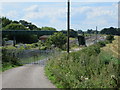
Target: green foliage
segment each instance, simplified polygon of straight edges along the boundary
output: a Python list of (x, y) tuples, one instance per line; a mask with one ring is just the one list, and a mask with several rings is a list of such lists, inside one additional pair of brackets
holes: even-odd
[(51, 27), (42, 27), (41, 30), (48, 31), (56, 31), (56, 29)]
[(119, 29), (112, 27), (109, 28), (105, 28), (100, 31), (101, 35), (102, 34), (115, 35), (120, 35), (120, 33)]
[(65, 35), (61, 32), (57, 33), (55, 33), (48, 38), (47, 42), (51, 45), (53, 45), (51, 44), (56, 45), (54, 46), (62, 49), (63, 49), (63, 47), (65, 44), (67, 39)]
[(10, 23), (12, 24), (10, 24), (3, 28), (5, 30), (28, 30), (26, 27), (20, 24)]
[(2, 63), (4, 67), (9, 64), (14, 66), (14, 65), (18, 66), (21, 65), (19, 59), (18, 57), (17, 59), (17, 54), (21, 51), (19, 50), (18, 50), (14, 47), (10, 46), (12, 47), (3, 47), (2, 50)]
[(26, 46), (25, 50), (26, 49), (32, 49), (33, 47), (33, 45), (31, 44), (25, 44)]
[(96, 30), (89, 29), (85, 32), (88, 34), (96, 34), (97, 33), (98, 35), (99, 31), (96, 32)]
[(20, 57), (19, 59), (18, 56), (24, 49), (23, 47), (19, 48), (17, 48), (12, 46), (8, 46), (6, 47), (2, 47), (2, 71), (3, 71), (16, 67), (23, 65), (21, 63)]
[(97, 45), (92, 45), (94, 46), (87, 47), (83, 49), (82, 50), (77, 52), (73, 52), (68, 55), (67, 53), (62, 53), (61, 55), (53, 57), (53, 58), (49, 60), (45, 68), (46, 72), (46, 74), (51, 81), (59, 88), (116, 88), (118, 83), (117, 79), (118, 75), (118, 63), (116, 63), (117, 59), (114, 62), (115, 58), (114, 59), (110, 53), (109, 56), (106, 52), (102, 51), (100, 51), (100, 47)]
[(13, 21), (6, 18), (7, 17), (2, 17), (1, 19), (0, 17), (0, 21), (2, 21), (2, 27), (4, 27), (8, 25)]
[(107, 40), (103, 41), (100, 41), (96, 44), (101, 47), (107, 46), (105, 45), (109, 43), (109, 41)]
[(16, 35), (12, 36), (14, 35), (9, 35), (5, 37), (11, 40), (14, 40), (14, 36), (15, 36), (16, 42), (17, 43), (25, 43), (29, 44), (38, 42), (38, 36), (33, 34), (29, 35), (31, 34), (16, 34)]
[(45, 30), (50, 31), (48, 30), (55, 31), (56, 31), (56, 29), (52, 27), (44, 27), (40, 28), (30, 22), (28, 22), (24, 20), (16, 21), (9, 20), (9, 19), (5, 17), (1, 17), (3, 18), (0, 18), (0, 21), (3, 23), (0, 24), (2, 27), (2, 29), (0, 29), (1, 30)]
[(42, 30), (40, 29), (35, 25), (24, 20), (20, 20), (19, 23), (26, 27), (28, 27), (29, 30)]
[(0, 71), (4, 71), (3, 72), (9, 69), (11, 69), (19, 66), (15, 65), (13, 65), (9, 63), (4, 63), (2, 66), (2, 70)]
[(47, 48), (47, 46), (42, 46), (38, 49), (42, 50), (46, 50)]
[(107, 39), (111, 44), (114, 39), (114, 36), (113, 35), (109, 35), (106, 37), (106, 41)]

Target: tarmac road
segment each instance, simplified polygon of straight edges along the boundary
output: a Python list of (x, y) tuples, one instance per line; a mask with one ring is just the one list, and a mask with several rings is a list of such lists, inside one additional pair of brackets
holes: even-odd
[(12, 69), (6, 71), (1, 74), (0, 73), (0, 77), (2, 74), (2, 88), (55, 88), (55, 86), (48, 80), (44, 74), (44, 64), (43, 66), (38, 64), (30, 64), (26, 65)]

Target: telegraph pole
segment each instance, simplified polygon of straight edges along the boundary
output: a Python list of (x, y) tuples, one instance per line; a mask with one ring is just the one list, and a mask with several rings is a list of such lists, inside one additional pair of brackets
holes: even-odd
[(68, 0), (67, 4), (68, 2), (68, 6), (67, 19), (67, 53), (69, 53), (69, 38), (70, 26), (70, 0)]
[(97, 25), (96, 27), (96, 44), (97, 42)]

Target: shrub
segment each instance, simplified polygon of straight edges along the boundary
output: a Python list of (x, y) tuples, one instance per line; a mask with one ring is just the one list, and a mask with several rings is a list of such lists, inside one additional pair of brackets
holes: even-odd
[(114, 39), (114, 36), (113, 35), (109, 35), (106, 37), (106, 41), (107, 39), (111, 44)]
[(13, 48), (10, 47), (8, 48), (9, 47), (5, 47), (3, 48), (2, 49), (2, 62), (3, 68), (8, 66), (8, 64), (14, 66), (14, 65), (18, 66), (21, 65), (18, 57), (17, 58), (17, 54), (22, 50), (11, 47)]
[(38, 49), (42, 50), (46, 50), (48, 48), (45, 46), (43, 46)]
[(100, 41), (96, 44), (101, 47), (107, 46), (105, 45), (109, 43), (109, 41), (107, 40), (103, 41)]
[(51, 45), (56, 45), (54, 46), (62, 49), (63, 49), (63, 47), (66, 43), (67, 38), (66, 38), (65, 34), (64, 34), (61, 32), (57, 33), (55, 33), (48, 38), (47, 43), (49, 43)]
[[(117, 79), (118, 73), (118, 64), (114, 62), (112, 55), (110, 54), (106, 56), (106, 54), (104, 54), (104, 51), (100, 51), (100, 47), (97, 45), (93, 45), (91, 46), (86, 48), (82, 50), (77, 52), (73, 52), (69, 54), (65, 53), (62, 53), (62, 54), (58, 56), (54, 56), (54, 58), (51, 58), (48, 62), (45, 69), (49, 79), (59, 88), (116, 88), (118, 83)], [(106, 61), (108, 62), (110, 63), (106, 63)], [(114, 75), (114, 79), (113, 77)]]

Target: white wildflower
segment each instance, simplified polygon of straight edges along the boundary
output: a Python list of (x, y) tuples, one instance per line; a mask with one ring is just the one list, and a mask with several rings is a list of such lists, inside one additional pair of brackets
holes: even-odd
[(83, 78), (83, 76), (80, 77)]
[(111, 75), (111, 78), (115, 78), (115, 75)]
[(88, 80), (88, 78), (85, 78), (85, 80)]

